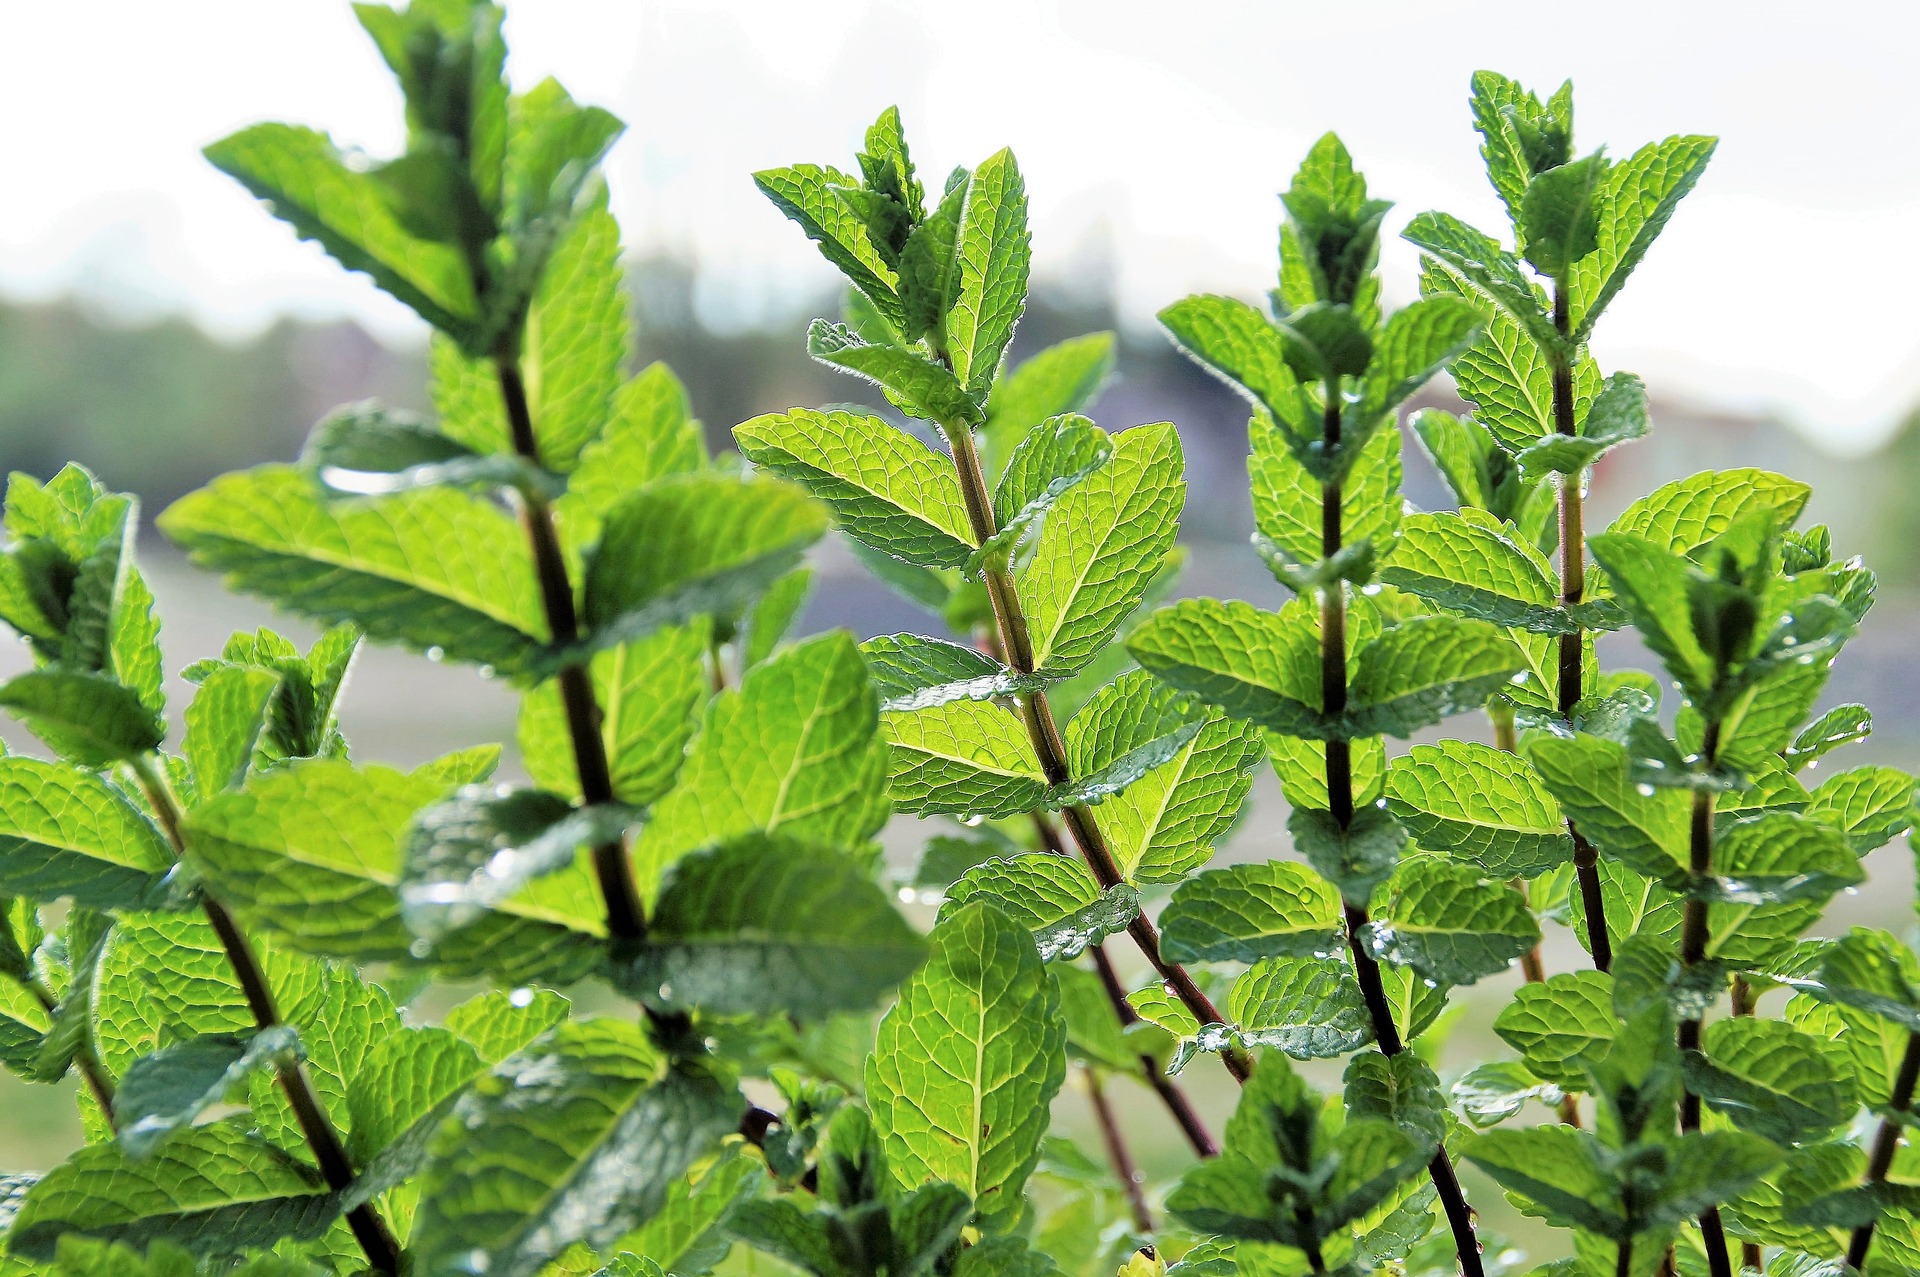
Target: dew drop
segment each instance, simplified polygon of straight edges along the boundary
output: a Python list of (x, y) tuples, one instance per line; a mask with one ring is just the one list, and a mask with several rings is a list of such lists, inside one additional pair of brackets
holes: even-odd
[(981, 826), (985, 819), (982, 814), (964, 814), (960, 819), (960, 823), (964, 826), (970, 828), (975, 828)]
[(429, 661), (438, 663), (444, 661), (445, 657), (445, 652), (444, 648), (438, 645), (433, 645), (426, 649), (425, 655)]
[(1643, 782), (1636, 785), (1636, 790), (1641, 796), (1650, 798), (1654, 796), (1655, 792), (1655, 787), (1647, 783)]
[(508, 997), (509, 1004), (517, 1008), (524, 1008), (530, 1005), (534, 998), (533, 989), (522, 987), (511, 991)]
[(496, 678), (496, 672), (495, 667), (490, 664), (482, 664), (478, 669), (478, 673), (481, 678), (490, 680)]
[(671, 1002), (673, 995), (672, 987), (670, 983), (662, 983), (658, 990), (659, 996), (663, 1001)]
[(430, 958), (432, 954), (432, 946), (425, 938), (414, 940), (409, 947), (409, 952), (413, 957), (424, 960)]
[(913, 903), (916, 899), (917, 894), (911, 886), (904, 886), (898, 889), (897, 895), (899, 900), (903, 903), (909, 904)]

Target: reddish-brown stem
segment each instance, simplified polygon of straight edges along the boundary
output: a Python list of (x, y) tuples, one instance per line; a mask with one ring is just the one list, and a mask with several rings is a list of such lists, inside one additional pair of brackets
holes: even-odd
[(1098, 1071), (1090, 1066), (1082, 1069), (1090, 1105), (1100, 1130), (1113, 1172), (1121, 1184), (1135, 1228), (1139, 1233), (1150, 1234), (1155, 1226), (1144, 1195), (1142, 1179), (1113, 1109), (1105, 1093)]
[[(1153, 1056), (1143, 1052), (1139, 1056), (1143, 1077), (1165, 1104), (1196, 1154), (1204, 1159), (1218, 1156), (1218, 1145), (1183, 1090), (1171, 1078), (1166, 1076)], [(1124, 989), (1103, 944), (1090, 948), (1095, 967), (1123, 1029), (1139, 1020), (1139, 1016), (1127, 1001)]]
[[(542, 495), (528, 491), (518, 493), (523, 525), (526, 530), (552, 642), (563, 651), (579, 641), (580, 631), (572, 584), (550, 506)], [(615, 796), (601, 728), (601, 716), (587, 663), (578, 659), (562, 668), (556, 677), (572, 745), (583, 803), (590, 806), (612, 802)], [(609, 935), (617, 943), (633, 943), (645, 939), (647, 923), (623, 837), (617, 837), (594, 846), (592, 857), (606, 912)], [(496, 359), (496, 370), (515, 452), (529, 463), (539, 464), (538, 447), (524, 382), (517, 365), (509, 358)]]

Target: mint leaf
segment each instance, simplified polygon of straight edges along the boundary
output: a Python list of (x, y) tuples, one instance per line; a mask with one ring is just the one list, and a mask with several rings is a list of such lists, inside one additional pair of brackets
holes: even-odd
[[(1251, 449), (1248, 466), (1256, 528), (1269, 547), (1285, 560), (1302, 567), (1320, 563), (1323, 554), (1322, 485), (1294, 453), (1284, 433), (1264, 414), (1256, 413), (1249, 426)], [(1398, 544), (1393, 540), (1401, 524), (1401, 460), (1398, 439), (1392, 432), (1379, 432), (1369, 437), (1352, 460), (1341, 489), (1343, 541), (1349, 547), (1370, 541), (1382, 556)]]
[[(1501, 310), (1487, 309), (1482, 335), (1456, 358), (1450, 370), (1460, 395), (1474, 405), (1474, 419), (1487, 428), (1505, 451), (1516, 455), (1555, 436), (1558, 429), (1552, 398), (1552, 361), (1533, 331)], [(1593, 358), (1584, 354), (1572, 360), (1575, 421), (1584, 422), (1602, 381)], [(1424, 292), (1448, 291), (1472, 296), (1459, 281), (1435, 265), (1422, 276)]]
[(1476, 869), (1430, 855), (1403, 859), (1388, 882), (1386, 902), (1380, 916), (1363, 933), (1363, 942), (1377, 961), (1412, 967), (1427, 979), (1450, 985), (1468, 984), (1499, 972), (1540, 942), (1540, 932), (1524, 897), (1504, 882), (1486, 882)]
[(1363, 431), (1404, 402), (1474, 340), (1482, 325), (1477, 308), (1464, 299), (1434, 295), (1412, 303), (1395, 312), (1381, 329), (1373, 356), (1362, 379), (1356, 417)]
[(1536, 1100), (1547, 1106), (1558, 1106), (1565, 1093), (1558, 1087), (1535, 1077), (1523, 1065), (1516, 1062), (1499, 1061), (1478, 1065), (1459, 1077), (1452, 1085), (1451, 1095), (1470, 1124), (1482, 1129), (1499, 1123), (1519, 1112), (1527, 1100)]
[(1252, 963), (1268, 957), (1301, 957), (1337, 953), (1345, 939), (1338, 892), (1305, 866), (1279, 860), (1206, 871), (1178, 885), (1160, 917), (1164, 955), (1172, 962), (1233, 961)]
[(410, 1248), (423, 1275), (452, 1274), (469, 1267), (476, 1252), (497, 1277), (532, 1277), (575, 1242), (606, 1249), (661, 1210), (673, 1183), (723, 1136), (735, 1129), (745, 1105), (738, 1095), (711, 1078), (677, 1066), (667, 1068), (636, 1025), (603, 1019), (565, 1023), (527, 1050), (504, 1061), (463, 1097), (433, 1139)]
[(1628, 750), (1614, 742), (1588, 735), (1566, 738), (1541, 735), (1528, 741), (1525, 753), (1554, 797), (1592, 843), (1640, 873), (1675, 888), (1682, 886), (1689, 861), (1689, 795), (1678, 789), (1648, 787), (1652, 792), (1643, 791), (1635, 780)]
[(222, 572), (230, 588), (260, 595), (325, 624), (352, 620), (374, 638), (514, 672), (525, 666), (548, 634), (522, 532), (503, 510), (468, 494), (448, 489), (419, 490), (376, 499), (327, 502), (309, 475), (291, 467), (269, 466), (226, 476), (177, 502), (159, 517), (159, 527), (203, 567)]
[(1494, 1020), (1494, 1031), (1522, 1054), (1528, 1068), (1538, 1077), (1569, 1090), (1588, 1090), (1587, 1068), (1605, 1054), (1620, 1030), (1613, 1006), (1613, 979), (1597, 970), (1555, 974), (1543, 982), (1524, 984)]
[(315, 1171), (236, 1125), (216, 1124), (182, 1131), (151, 1156), (136, 1162), (115, 1142), (84, 1147), (33, 1185), (14, 1217), (8, 1243), (15, 1254), (41, 1260), (52, 1259), (62, 1238), (75, 1236), (140, 1245), (160, 1237), (198, 1253), (220, 1254), (268, 1246), (283, 1238), (306, 1241), (320, 1237), (339, 1215), (339, 1205)]
[(1603, 389), (1593, 397), (1590, 408), (1581, 419), (1578, 436), (1549, 435), (1519, 452), (1518, 459), (1530, 472), (1551, 471), (1572, 476), (1595, 462), (1614, 447), (1644, 436), (1649, 428), (1645, 387), (1638, 377), (1628, 373), (1616, 373), (1608, 378)]
[(1532, 877), (1567, 862), (1573, 851), (1562, 810), (1543, 780), (1526, 761), (1504, 751), (1474, 742), (1452, 740), (1417, 746), (1387, 767), (1385, 790), (1389, 810), (1422, 847), (1475, 861), (1490, 878)]
[(1678, 136), (1645, 146), (1609, 170), (1596, 202), (1595, 251), (1580, 260), (1570, 273), (1569, 309), (1574, 341), (1585, 342), (1601, 314), (1663, 230), (1680, 202), (1698, 182), (1717, 144), (1717, 139), (1697, 136)]
[[(706, 666), (708, 624), (697, 621), (654, 631), (644, 638), (595, 653), (589, 667), (600, 716), (600, 732), (617, 801), (644, 807), (669, 791), (685, 759), (685, 751), (711, 687)], [(517, 732), (523, 766), (539, 787), (574, 798), (579, 795), (579, 777), (568, 723), (558, 684), (545, 681), (522, 698)]]
[(585, 646), (589, 652), (638, 639), (663, 626), (681, 624), (702, 613), (723, 612), (738, 606), (795, 566), (803, 552), (827, 530), (825, 512), (797, 489), (778, 481), (705, 473), (664, 478), (619, 503), (605, 518), (602, 539), (587, 557), (584, 592)]
[(1007, 459), (1024, 436), (1044, 421), (1062, 414), (1086, 412), (1112, 375), (1117, 338), (1109, 331), (1069, 339), (1044, 349), (998, 376), (987, 399), (985, 432), (990, 458)]
[(953, 372), (914, 350), (890, 344), (869, 344), (844, 325), (816, 318), (809, 327), (807, 345), (809, 355), (822, 362), (854, 373), (880, 386), (888, 399), (908, 415), (968, 429), (978, 416), (977, 404)]
[(1716, 835), (1714, 876), (1696, 884), (1692, 890), (1709, 899), (1741, 905), (1772, 905), (1803, 901), (1824, 902), (1840, 889), (1856, 884), (1865, 877), (1857, 856), (1840, 833), (1797, 813), (1776, 810), (1730, 823)]
[(1599, 242), (1599, 201), (1610, 166), (1603, 154), (1597, 154), (1537, 173), (1527, 185), (1517, 225), (1527, 261), (1543, 275), (1564, 280), (1577, 262), (1597, 250)]
[(1042, 964), (1029, 932), (992, 905), (976, 900), (952, 912), (933, 930), (930, 961), (905, 985), (898, 1004), (884, 1016), (866, 1074), (868, 1102), (898, 1184), (906, 1187), (941, 1179), (972, 1195), (978, 1219), (990, 1223), (1019, 1208), (1021, 1188), (1037, 1161), (1051, 1101), (1064, 1080), (1065, 1025), (1059, 1014), (1059, 989)]
[(1058, 498), (1049, 512), (1030, 560), (1016, 577), (1027, 612), (1035, 665), (1041, 671), (1067, 673), (1084, 668), (1106, 645), (1144, 596), (1173, 546), (1178, 517), (1186, 496), (1178, 431), (1169, 423), (1137, 427), (1115, 436), (1112, 461)]
[(996, 700), (1020, 694), (1045, 685), (1037, 676), (1021, 675), (977, 649), (938, 639), (908, 633), (881, 636), (862, 643), (860, 648), (884, 711), (906, 712), (934, 708), (956, 701)]
[(680, 855), (752, 831), (784, 834), (802, 841), (836, 847), (860, 847), (884, 825), (889, 808), (887, 785), (888, 748), (880, 733), (877, 699), (851, 636), (835, 631), (788, 647), (748, 672), (737, 688), (713, 699), (674, 789), (657, 803), (633, 850), (643, 893), (650, 896), (663, 868)]
[(58, 754), (85, 767), (102, 768), (139, 757), (158, 747), (164, 737), (164, 725), (133, 689), (100, 676), (48, 668), (20, 674), (0, 685), (0, 707), (20, 720)]
[(1343, 958), (1275, 957), (1258, 961), (1234, 981), (1227, 1005), (1241, 1042), (1249, 1046), (1269, 1046), (1297, 1059), (1329, 1058), (1355, 1051), (1373, 1038), (1372, 1022), (1360, 991)]
[(1447, 214), (1428, 212), (1417, 215), (1403, 232), (1403, 237), (1430, 255), (1431, 261), (1463, 294), (1490, 309), (1504, 313), (1544, 351), (1555, 352), (1570, 344), (1558, 334), (1542, 297), (1513, 256), (1502, 249), (1497, 242)]
[(1864, 740), (1872, 731), (1872, 714), (1865, 706), (1853, 703), (1834, 707), (1799, 731), (1783, 755), (1791, 766), (1798, 770), (1818, 761), (1835, 748)]
[(1456, 513), (1410, 515), (1403, 519), (1392, 557), (1381, 569), (1379, 578), (1448, 610), (1497, 624), (1548, 634), (1569, 633), (1579, 628), (1578, 622), (1559, 606), (1558, 588), (1545, 557), (1513, 527), (1480, 510), (1463, 509)]
[(899, 276), (874, 242), (864, 221), (842, 194), (856, 185), (854, 179), (833, 169), (804, 164), (754, 173), (754, 182), (781, 211), (818, 243), (823, 256), (846, 276), (896, 330), (904, 326), (904, 311), (898, 294)]
[(207, 160), (240, 182), (304, 239), (314, 240), (347, 269), (367, 273), (377, 285), (414, 310), (432, 326), (469, 343), (483, 336), (480, 311), (467, 265), (457, 247), (420, 238), (407, 228), (377, 174), (351, 169), (327, 134), (284, 124), (260, 124), (232, 135), (204, 149)]
[(1408, 834), (1386, 810), (1376, 805), (1358, 809), (1344, 828), (1326, 811), (1295, 807), (1288, 819), (1289, 834), (1315, 871), (1335, 885), (1345, 899), (1357, 905), (1365, 905), (1377, 885), (1388, 878), (1408, 844)]
[(181, 747), (193, 774), (196, 793), (205, 796), (215, 795), (240, 783), (251, 763), (273, 699), (281, 682), (272, 672), (239, 666), (228, 666), (209, 673), (185, 713), (186, 733)]
[(917, 813), (1006, 818), (1044, 806), (1050, 786), (1022, 722), (1012, 711), (987, 701), (956, 700), (922, 710), (887, 712), (881, 719), (891, 751), (891, 788), (895, 803), (903, 810)]
[(706, 464), (705, 445), (699, 422), (694, 419), (685, 387), (666, 364), (655, 362), (613, 392), (609, 415), (597, 438), (583, 446), (564, 493), (555, 504), (556, 517), (576, 546), (596, 541), (599, 521), (629, 493), (665, 476), (695, 472)]
[(1042, 960), (1071, 959), (1106, 937), (1124, 930), (1141, 909), (1138, 891), (1123, 883), (1103, 890), (1083, 866), (1067, 857), (1050, 854), (1029, 854), (988, 861), (967, 871), (947, 889), (942, 918), (971, 899), (982, 898), (1031, 931)]
[(1257, 309), (1233, 298), (1198, 294), (1159, 311), (1158, 318), (1179, 348), (1266, 412), (1288, 434), (1302, 437), (1318, 425), (1316, 409), (1288, 365), (1282, 334)]
[(101, 778), (64, 766), (26, 757), (0, 757), (0, 891), (43, 901), (70, 896), (76, 903), (93, 908), (139, 907), (159, 899), (161, 879), (172, 868), (172, 852), (152, 823)]
[(1085, 417), (1070, 413), (1044, 422), (1026, 435), (1010, 454), (993, 496), (997, 532), (969, 561), (970, 567), (992, 556), (1011, 556), (1033, 526), (1056, 504), (1061, 495), (1107, 464), (1113, 456), (1114, 446), (1106, 434)]
[(1864, 767), (1834, 774), (1814, 790), (1805, 815), (1841, 832), (1855, 856), (1862, 856), (1888, 842), (1910, 828), (1913, 819), (1914, 779), (1905, 773), (1887, 767)]
[(1496, 626), (1477, 620), (1435, 616), (1403, 620), (1359, 651), (1350, 691), (1354, 702), (1339, 729), (1346, 737), (1388, 734), (1404, 738), (1416, 730), (1480, 705), (1522, 668), (1519, 650)]
[(1153, 612), (1126, 640), (1127, 651), (1146, 669), (1181, 690), (1221, 708), (1229, 716), (1249, 720), (1286, 735), (1324, 738), (1330, 734), (1321, 714), (1318, 637), (1309, 614), (1302, 609), (1268, 613), (1241, 601), (1192, 599)]
[(1536, 172), (1562, 162), (1571, 143), (1571, 85), (1564, 85), (1546, 107), (1518, 83), (1495, 72), (1481, 70), (1472, 74), (1470, 99), (1474, 128), (1484, 139), (1480, 150), (1489, 178), (1517, 228), (1521, 221), (1524, 195)]
[(1688, 1088), (1741, 1129), (1782, 1144), (1803, 1142), (1820, 1137), (1852, 1118), (1858, 1105), (1848, 1066), (1838, 1048), (1785, 1022), (1744, 1017), (1714, 1022), (1703, 1035), (1703, 1052), (1688, 1054), (1684, 1061)]
[(442, 1020), (445, 1028), (473, 1047), (481, 1061), (491, 1066), (519, 1050), (566, 1018), (570, 1007), (566, 999), (550, 991), (518, 990), (481, 993), (451, 1008)]
[(1629, 505), (1607, 528), (1608, 533), (1635, 535), (1671, 553), (1689, 556), (1741, 520), (1764, 510), (1775, 526), (1787, 526), (1799, 518), (1812, 490), (1805, 484), (1771, 472), (1749, 468), (1720, 471), (1704, 471), (1664, 485)]
[(245, 1038), (228, 1035), (213, 1035), (190, 1039), (138, 1060), (121, 1079), (114, 1103), (118, 1142), (130, 1159), (145, 1159), (171, 1135), (192, 1123), (210, 1108), (231, 1100), (253, 1074), (303, 1057), (296, 1030), (281, 1024)]
[(800, 409), (755, 418), (734, 429), (742, 454), (761, 467), (799, 483), (833, 510), (836, 521), (846, 534), (883, 553), (928, 567), (956, 567), (966, 562), (976, 547), (953, 465), (911, 435), (878, 418), (843, 412), (821, 413)]
[(1603, 1148), (1593, 1133), (1564, 1126), (1545, 1126), (1516, 1131), (1491, 1131), (1478, 1134), (1462, 1145), (1461, 1155), (1506, 1189), (1524, 1198), (1533, 1208), (1530, 1212), (1557, 1226), (1584, 1229), (1616, 1241), (1631, 1237), (1635, 1229), (1620, 1200), (1619, 1181), (1610, 1168)]
[(789, 1015), (809, 1018), (867, 1007), (909, 975), (921, 963), (926, 947), (867, 873), (847, 854), (777, 836), (751, 834), (677, 860), (668, 869), (652, 914), (646, 946), (617, 973), (624, 987), (647, 1000), (699, 1009), (714, 1015)]
[(947, 347), (955, 376), (977, 404), (985, 401), (1025, 304), (1031, 260), (1025, 185), (1011, 151), (1002, 150), (984, 160), (971, 175), (956, 241), (956, 253), (947, 318)]

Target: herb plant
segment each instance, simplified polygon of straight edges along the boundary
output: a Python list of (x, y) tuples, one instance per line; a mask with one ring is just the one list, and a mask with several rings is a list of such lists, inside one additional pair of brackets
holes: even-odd
[[(404, 91), (406, 150), (375, 164), (302, 127), (257, 125), (207, 152), (284, 220), (432, 325), (433, 420), (355, 404), (319, 422), (298, 461), (221, 477), (158, 520), (196, 562), (325, 629), (307, 650), (264, 628), (179, 671), (191, 689), (171, 737), (158, 619), (133, 553), (137, 509), (78, 468), (7, 485), (0, 611), (34, 659), (0, 694), (46, 755), (0, 755), (0, 1064), (41, 1083), (78, 1073), (86, 1145), (49, 1173), (4, 1179), (5, 1274), (657, 1277), (772, 1270), (842, 1277), (1486, 1272), (1512, 1258), (1478, 1223), (1457, 1167), (1476, 1166), (1524, 1212), (1572, 1234), (1557, 1273), (1920, 1271), (1920, 1173), (1902, 1143), (1920, 1076), (1920, 959), (1884, 931), (1806, 940), (1825, 903), (1912, 819), (1912, 778), (1872, 765), (1805, 787), (1806, 769), (1871, 728), (1862, 706), (1814, 712), (1834, 660), (1872, 602), (1873, 576), (1799, 520), (1807, 488), (1751, 469), (1669, 483), (1586, 536), (1590, 468), (1648, 428), (1644, 389), (1585, 353), (1594, 324), (1705, 167), (1710, 140), (1671, 138), (1620, 162), (1573, 156), (1570, 89), (1544, 101), (1496, 75), (1475, 77), (1472, 113), (1517, 249), (1430, 212), (1406, 232), (1427, 258), (1420, 299), (1388, 315), (1376, 273), (1386, 212), (1330, 134), (1287, 189), (1271, 307), (1194, 296), (1160, 315), (1177, 344), (1248, 397), (1255, 548), (1291, 601), (1176, 601), (1182, 445), (1168, 422), (1108, 433), (1083, 415), (1114, 368), (1113, 335), (1080, 337), (1008, 364), (1031, 267), (1025, 185), (1009, 151), (925, 186), (893, 110), (869, 130), (854, 173), (802, 163), (755, 178), (849, 281), (844, 316), (809, 329), (810, 353), (873, 384), (888, 407), (795, 408), (736, 426), (740, 458), (710, 456), (681, 384), (658, 364), (630, 377), (618, 239), (597, 167), (622, 125), (550, 83), (511, 93), (497, 5), (468, 0), (357, 9)], [(479, 744), (405, 772), (360, 759), (337, 727), (353, 653), (368, 639), (475, 666), (519, 691), (519, 783), (495, 783), (501, 747)], [(952, 635), (788, 638), (809, 591), (805, 552), (834, 526), (879, 577), (941, 618)], [(1526, 979), (1492, 1024), (1515, 1052), (1443, 1083), (1434, 1066), (1456, 992), (1520, 964)], [(1460, 509), (1413, 513), (1402, 498), (1401, 408), (1445, 367), (1474, 411), (1411, 423)], [(1209, 867), (1264, 763), (1276, 769), (1300, 858)], [(1147, 1086), (1193, 1161), (1163, 1192), (1137, 1172), (1140, 1127), (1112, 1087)], [(1631, 625), (1672, 681), (1596, 667), (1592, 635)], [(1185, 1090), (1210, 1055), (1241, 1088), (1218, 1139)], [(933, 819), (912, 869), (890, 868), (876, 839), (893, 811)], [(1093, 1114), (1098, 1150), (1082, 1150), (1053, 1119), (1069, 1077)], [(1544, 971), (1542, 926), (1568, 924), (1594, 969)], [(1290, 1061), (1345, 1059), (1338, 1097), (1322, 1097)], [(1430, 728), (1484, 708), (1495, 743), (1438, 738)], [(925, 936), (898, 907), (924, 894), (940, 906)]]

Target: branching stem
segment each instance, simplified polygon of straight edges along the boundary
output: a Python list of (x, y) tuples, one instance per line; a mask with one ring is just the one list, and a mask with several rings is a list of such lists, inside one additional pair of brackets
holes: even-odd
[[(521, 491), (519, 501), (553, 644), (565, 650), (581, 636), (573, 589), (551, 508), (543, 496)], [(564, 708), (583, 801), (588, 806), (613, 802), (614, 792), (601, 726), (602, 719), (587, 662), (577, 661), (563, 667), (556, 679)], [(623, 837), (616, 837), (592, 848), (593, 864), (605, 905), (609, 935), (617, 945), (645, 939), (647, 923)], [(538, 448), (524, 382), (515, 362), (501, 357), (495, 364), (515, 452), (524, 459), (539, 464)]]
[[(1322, 713), (1330, 720), (1345, 714), (1348, 700), (1345, 582), (1335, 581), (1321, 585), (1320, 594), (1321, 681)], [(1366, 904), (1344, 901), (1347, 938), (1356, 978), (1367, 1006), (1380, 1051), (1391, 1058), (1405, 1049), (1375, 960), (1366, 950), (1361, 936), (1370, 920)], [(1450, 1225), (1463, 1277), (1482, 1277), (1483, 1267), (1474, 1219), (1444, 1144), (1432, 1157), (1428, 1170)], [(1354, 809), (1350, 743), (1344, 738), (1325, 741), (1325, 774), (1331, 815), (1344, 834), (1353, 821)], [(1322, 562), (1333, 557), (1343, 545), (1343, 496), (1341, 483), (1327, 482), (1322, 489)], [(1340, 443), (1343, 401), (1338, 378), (1329, 378), (1325, 388), (1324, 441), (1329, 456)]]
[[(1882, 1184), (1888, 1176), (1902, 1136), (1902, 1124), (1892, 1116), (1883, 1118), (1876, 1132), (1865, 1176), (1866, 1184)], [(1910, 1033), (1891, 1090), (1888, 1107), (1896, 1112), (1906, 1112), (1911, 1108), (1920, 1071), (1920, 1034)], [(1850, 1271), (1863, 1271), (1875, 1233), (1875, 1224), (1870, 1222), (1856, 1228), (1850, 1237), (1846, 1258)]]
[[(329, 1187), (338, 1193), (350, 1187), (355, 1177), (352, 1162), (301, 1062), (289, 1058), (277, 1065), (277, 1075), (305, 1139)], [(267, 979), (248, 938), (225, 906), (203, 889), (202, 904), (259, 1030), (266, 1030), (282, 1023)], [(180, 806), (162, 771), (150, 755), (136, 758), (130, 766), (177, 857), (185, 857), (185, 844)], [(400, 1273), (401, 1249), (386, 1222), (369, 1201), (355, 1208), (346, 1215), (350, 1227), (372, 1266), (382, 1274)]]
[[(1029, 629), (1011, 573), (1004, 565), (989, 563), (983, 573), (1007, 663), (1016, 673), (1031, 674), (1036, 667)], [(991, 499), (970, 424), (960, 421), (939, 423), (950, 444), (973, 535), (982, 544), (997, 531)], [(1214, 1004), (1180, 964), (1167, 961), (1161, 951), (1157, 929), (1143, 911), (1128, 926), (1129, 935), (1179, 999), (1203, 1025), (1226, 1022)], [(1037, 689), (1020, 698), (1022, 717), (1043, 773), (1051, 785), (1072, 779), (1064, 747), (1045, 692)], [(1103, 890), (1121, 883), (1124, 879), (1091, 807), (1075, 803), (1062, 812), (1083, 858)], [(1241, 1083), (1251, 1076), (1254, 1061), (1245, 1049), (1233, 1045), (1220, 1052), (1224, 1064)]]
[[(1558, 476), (1560, 604), (1570, 611), (1583, 600), (1585, 585), (1585, 549), (1582, 472)], [(1585, 916), (1588, 944), (1597, 970), (1610, 971), (1612, 953), (1598, 868), (1598, 854), (1569, 817), (1566, 827), (1574, 845), (1574, 862)], [(1577, 625), (1559, 638), (1557, 705), (1562, 717), (1570, 719), (1583, 691), (1585, 632)], [(1571, 353), (1556, 353), (1552, 368), (1552, 407), (1556, 432), (1571, 437), (1577, 433)], [(1563, 339), (1571, 334), (1568, 298), (1564, 286), (1556, 282), (1554, 293), (1554, 322)]]

